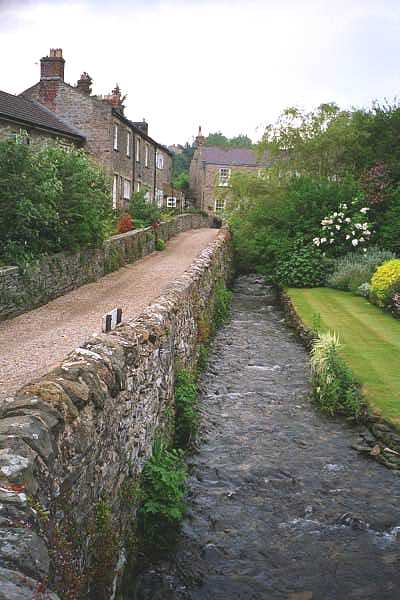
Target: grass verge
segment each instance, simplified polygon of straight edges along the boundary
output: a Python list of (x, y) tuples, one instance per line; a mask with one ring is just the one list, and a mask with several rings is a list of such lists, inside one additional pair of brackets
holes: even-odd
[(340, 353), (363, 386), (363, 393), (371, 410), (400, 429), (400, 371), (399, 367), (400, 345), (400, 322), (371, 304), (366, 299), (355, 296), (350, 293), (327, 288), (297, 289), (291, 288), (286, 290), (298, 314), (306, 326), (313, 329), (317, 321), (319, 332), (336, 331), (343, 346)]

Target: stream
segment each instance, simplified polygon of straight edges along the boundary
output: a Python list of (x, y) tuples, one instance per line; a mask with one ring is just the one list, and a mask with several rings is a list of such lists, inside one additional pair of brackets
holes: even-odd
[(273, 290), (255, 276), (245, 276), (236, 281), (230, 322), (218, 332), (212, 345), (208, 366), (200, 380), (202, 423), (199, 451), (187, 458), (190, 467), (188, 511), (177, 546), (168, 558), (141, 573), (125, 598), (129, 600), (390, 600), (400, 599), (400, 478), (396, 473), (352, 450), (351, 446), (360, 430), (350, 426), (342, 419), (327, 419), (309, 403), (309, 356), (286, 325)]

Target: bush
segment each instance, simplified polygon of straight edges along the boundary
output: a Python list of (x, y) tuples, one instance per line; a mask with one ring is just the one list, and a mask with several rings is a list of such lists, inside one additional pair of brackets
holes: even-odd
[(371, 279), (372, 297), (381, 307), (387, 305), (390, 301), (393, 288), (400, 280), (400, 259), (393, 259), (387, 261), (379, 267), (377, 269)]
[(394, 254), (387, 250), (383, 250), (375, 246), (367, 249), (366, 252), (358, 251), (348, 253), (344, 256), (335, 260), (333, 274), (328, 278), (327, 285), (330, 287), (347, 291), (356, 292), (361, 285), (369, 282), (377, 267), (386, 261), (394, 258)]
[(155, 224), (160, 221), (161, 215), (159, 208), (152, 202), (147, 201), (146, 196), (146, 191), (142, 189), (142, 191), (134, 193), (129, 204), (129, 212), (134, 220), (137, 227), (147, 227)]
[(301, 241), (295, 243), (291, 250), (289, 249), (282, 255), (276, 269), (275, 276), (277, 283), (283, 286), (292, 287), (316, 287), (324, 285), (328, 276), (332, 269), (332, 262), (328, 259), (316, 248), (310, 244), (306, 245)]
[(371, 287), (369, 283), (363, 283), (357, 288), (356, 293), (356, 295), (369, 299), (371, 292)]
[(165, 249), (166, 245), (165, 241), (161, 239), (156, 239), (155, 244), (155, 249), (158, 251), (162, 251)]
[(167, 549), (178, 533), (180, 523), (184, 515), (187, 470), (183, 457), (182, 451), (168, 448), (164, 442), (157, 440), (154, 445), (152, 457), (146, 461), (141, 477), (140, 494), (141, 502), (138, 514), (139, 527), (144, 543), (153, 550)]
[(80, 247), (100, 245), (112, 232), (112, 213), (109, 183), (102, 170), (90, 160), (83, 150), (66, 150), (58, 146), (50, 146), (37, 151), (26, 145), (11, 141), (0, 142), (0, 256), (4, 262), (20, 264), (44, 254), (57, 252), (65, 249), (74, 250)]
[(330, 415), (340, 414), (360, 420), (365, 412), (365, 403), (361, 393), (360, 385), (349, 368), (340, 356), (338, 352), (341, 346), (338, 338), (335, 334), (327, 333), (320, 333), (314, 343), (311, 353), (311, 360), (313, 395), (314, 401), (322, 410)]
[(192, 377), (188, 371), (184, 370), (180, 370), (176, 375), (175, 388), (175, 405), (176, 409), (175, 428), (175, 437), (176, 445), (181, 448), (185, 448), (191, 445), (195, 438), (198, 429), (199, 421), (199, 416), (197, 408), (197, 387)]
[(120, 217), (118, 221), (117, 228), (118, 233), (125, 233), (130, 231), (134, 229), (134, 226), (131, 215), (127, 213), (125, 213)]

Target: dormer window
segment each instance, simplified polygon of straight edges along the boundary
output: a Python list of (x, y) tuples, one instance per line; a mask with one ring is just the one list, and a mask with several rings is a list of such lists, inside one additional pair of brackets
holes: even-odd
[(220, 168), (219, 171), (219, 183), (218, 185), (222, 187), (228, 187), (231, 173), (231, 170), (228, 168)]
[(113, 149), (116, 151), (118, 151), (118, 130), (119, 128), (117, 124), (114, 124), (113, 135)]

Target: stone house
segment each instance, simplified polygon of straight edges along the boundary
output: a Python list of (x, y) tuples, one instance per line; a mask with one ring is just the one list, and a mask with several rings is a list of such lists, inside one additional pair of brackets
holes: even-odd
[(45, 107), (64, 121), (80, 131), (85, 137), (85, 150), (103, 166), (112, 183), (113, 208), (120, 209), (126, 207), (133, 192), (144, 188), (148, 193), (148, 201), (156, 201), (161, 205), (166, 204), (172, 173), (172, 154), (168, 149), (148, 136), (148, 126), (146, 122), (137, 123), (129, 120), (125, 114), (124, 99), (118, 85), (107, 96), (97, 96), (92, 94), (92, 79), (85, 71), (75, 86), (66, 83), (64, 79), (65, 62), (61, 49), (51, 49), (49, 55), (40, 60), (40, 81), (22, 93), (22, 97), (32, 100)]
[(35, 146), (42, 146), (56, 141), (68, 147), (74, 146), (79, 147), (85, 143), (85, 137), (79, 130), (61, 119), (45, 107), (32, 100), (0, 91), (0, 140), (13, 139), (21, 135), (21, 142)]
[(198, 135), (195, 140), (195, 151), (190, 165), (189, 176), (189, 184), (191, 197), (197, 207), (209, 213), (220, 212), (224, 211), (226, 195), (217, 192), (229, 188), (229, 180), (233, 172), (241, 171), (259, 174), (268, 166), (267, 155), (260, 159), (255, 151), (249, 148), (226, 148), (219, 146), (204, 146), (205, 139), (202, 135), (200, 126)]

